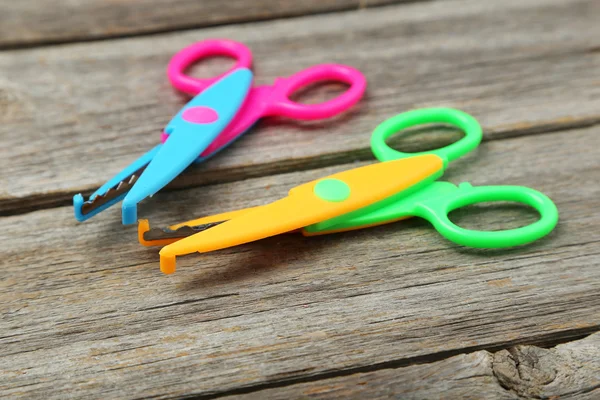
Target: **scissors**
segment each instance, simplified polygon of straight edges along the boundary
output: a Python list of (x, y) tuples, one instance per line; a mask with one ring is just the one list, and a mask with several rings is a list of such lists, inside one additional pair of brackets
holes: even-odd
[[(178, 112), (161, 134), (161, 143), (128, 166), (94, 192), (86, 201), (81, 194), (75, 195), (73, 201), (76, 220), (84, 221), (122, 200), (122, 224), (134, 224), (137, 219), (137, 204), (163, 188), (193, 162), (201, 162), (214, 155), (251, 128), (261, 117), (280, 116), (301, 120), (312, 120), (330, 118), (348, 109), (361, 98), (366, 88), (366, 81), (360, 71), (348, 66), (336, 64), (325, 64), (313, 66), (287, 78), (277, 78), (273, 85), (251, 86), (253, 77), (251, 72), (252, 54), (244, 44), (229, 40), (207, 40), (188, 46), (173, 56), (167, 68), (167, 75), (173, 86), (179, 91), (196, 96)], [(350, 85), (346, 91), (334, 99), (318, 104), (301, 104), (290, 100), (290, 96), (301, 87), (323, 81), (338, 81)], [(185, 71), (194, 63), (204, 58), (217, 55), (233, 57), (237, 61), (229, 71), (209, 79), (199, 79), (186, 75)]]
[[(385, 224), (415, 216), (427, 219), (443, 237), (460, 245), (478, 248), (502, 248), (527, 244), (548, 234), (557, 225), (558, 213), (556, 206), (546, 195), (529, 188), (517, 186), (486, 186), (474, 187), (468, 183), (457, 185), (447, 182), (438, 181), (450, 162), (475, 149), (482, 139), (482, 128), (473, 117), (461, 111), (447, 108), (432, 108), (415, 110), (400, 114), (380, 124), (373, 133), (370, 146), (376, 158), (381, 162), (338, 173), (300, 185), (290, 190), (288, 196), (269, 204), (192, 220), (163, 229), (151, 228), (147, 220), (140, 220), (138, 226), (138, 239), (144, 246), (164, 245), (160, 252), (160, 270), (168, 274), (174, 272), (176, 256), (199, 252), (206, 252), (238, 245), (283, 233), (300, 231), (304, 236), (310, 236), (352, 230)], [(511, 201), (531, 206), (541, 215), (539, 220), (527, 226), (501, 231), (480, 231), (461, 228), (449, 220), (448, 215), (451, 211), (472, 204), (492, 201)], [(466, 133), (461, 140), (440, 149), (417, 153), (404, 153), (389, 147), (384, 140), (399, 131), (416, 125), (434, 123), (451, 124)]]

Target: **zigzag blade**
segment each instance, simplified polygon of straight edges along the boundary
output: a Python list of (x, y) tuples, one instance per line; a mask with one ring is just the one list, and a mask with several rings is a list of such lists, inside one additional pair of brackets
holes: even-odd
[(103, 194), (99, 194), (92, 199), (86, 201), (82, 204), (81, 209), (82, 214), (87, 214), (125, 193), (129, 191), (147, 166), (145, 165), (125, 178), (116, 185), (109, 189)]
[(167, 228), (152, 228), (144, 233), (143, 236), (144, 240), (149, 241), (168, 239), (181, 239), (206, 230), (218, 225), (227, 221), (219, 221), (215, 222), (193, 226), (183, 226), (178, 228), (174, 230)]

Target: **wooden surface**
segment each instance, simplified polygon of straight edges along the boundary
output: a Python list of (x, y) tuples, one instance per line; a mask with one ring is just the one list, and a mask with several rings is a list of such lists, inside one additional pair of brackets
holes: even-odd
[(46, 0), (42, 3), (38, 0), (23, 0), (16, 2), (9, 0), (1, 0), (0, 5), (0, 48), (17, 48), (21, 46), (32, 46), (109, 38), (188, 29), (217, 25), (248, 22), (336, 11), (351, 10), (385, 4), (400, 3), (407, 0), (254, 0), (250, 3), (244, 0), (219, 1), (215, 0), (173, 0), (168, 2), (157, 0)]
[[(484, 124), (486, 139), (490, 139), (591, 125), (600, 122), (600, 53), (597, 49), (600, 26), (594, 16), (600, 14), (600, 3), (594, 0), (565, 3), (561, 0), (515, 0), (493, 3), (474, 1), (429, 2), (377, 8), (353, 13), (332, 14), (145, 37), (5, 52), (0, 55), (0, 99), (4, 111), (0, 115), (0, 133), (10, 151), (0, 159), (0, 169), (4, 172), (0, 196), (0, 206), (5, 214), (71, 203), (72, 196), (79, 192), (89, 193), (157, 142), (162, 128), (187, 99), (171, 90), (163, 71), (173, 52), (194, 41), (210, 37), (229, 37), (246, 42), (254, 51), (258, 83), (272, 82), (277, 75), (289, 75), (314, 64), (331, 61), (350, 64), (364, 71), (369, 83), (366, 99), (355, 109), (328, 122), (304, 124), (280, 119), (265, 120), (224, 154), (190, 171), (174, 182), (180, 187), (222, 182), (372, 158), (368, 149), (368, 136), (377, 124), (402, 110), (427, 106), (448, 106), (460, 108), (476, 116)], [(197, 72), (203, 76), (223, 68), (223, 64), (210, 64), (211, 68)], [(306, 99), (323, 99), (323, 90)], [(549, 20), (552, 24), (540, 24), (538, 20)], [(424, 147), (430, 139), (420, 141)]]
[(230, 400), (242, 398), (259, 399), (280, 399), (299, 398), (337, 399), (358, 398), (381, 399), (395, 398), (410, 399), (439, 398), (441, 394), (447, 399), (476, 398), (511, 400), (522, 398), (564, 398), (597, 399), (600, 395), (600, 334), (596, 333), (584, 339), (562, 344), (550, 349), (527, 345), (518, 345), (493, 354), (487, 351), (480, 351), (459, 355), (435, 362), (398, 368), (389, 367), (378, 371), (360, 373), (290, 386), (280, 389), (266, 389), (255, 392), (248, 396), (237, 395), (224, 397)]
[[(259, 18), (267, 2), (256, 2), (256, 8), (212, 16), (228, 26), (181, 31), (183, 27), (207, 25), (192, 18), (190, 24), (152, 27), (150, 14), (132, 17), (125, 30), (107, 32), (101, 16), (111, 25), (118, 8), (135, 7), (133, 2), (116, 2), (84, 31), (61, 29), (51, 5), (45, 14), (39, 2), (0, 3), (15, 18), (29, 18), (30, 9), (54, 19), (51, 24), (22, 30), (0, 40), (34, 47), (0, 51), (0, 130), (4, 143), (0, 159), (0, 229), (2, 277), (0, 283), (0, 397), (13, 398), (309, 398), (545, 398), (594, 399), (600, 396), (600, 229), (600, 49), (599, 2), (544, 0), (490, 2), (448, 0), (388, 5), (357, 11), (355, 2), (275, 2), (283, 7)], [(169, 88), (163, 70), (171, 54), (188, 43), (210, 37), (228, 37), (246, 42), (254, 52), (258, 83), (266, 83), (319, 62), (344, 62), (364, 70), (369, 82), (367, 98), (354, 110), (327, 123), (301, 124), (284, 120), (266, 120), (220, 156), (185, 173), (173, 186), (140, 205), (140, 214), (158, 225), (267, 202), (281, 197), (294, 185), (370, 161), (369, 134), (380, 121), (405, 109), (427, 106), (454, 106), (472, 113), (485, 127), (485, 140), (477, 151), (451, 164), (444, 179), (477, 185), (506, 184), (530, 186), (551, 196), (562, 216), (554, 233), (531, 245), (504, 251), (467, 250), (445, 241), (426, 222), (414, 220), (348, 233), (310, 238), (288, 235), (213, 253), (181, 257), (176, 275), (166, 276), (159, 272), (157, 250), (138, 246), (134, 227), (122, 227), (116, 207), (83, 224), (75, 222), (69, 202), (73, 193), (88, 192), (156, 142), (162, 125), (187, 100)], [(454, 221), (474, 229), (515, 227), (535, 220), (532, 211), (507, 205), (491, 209), (474, 207), (453, 213)], [(457, 139), (457, 133), (439, 128), (399, 142), (401, 149), (427, 149)], [(47, 42), (81, 40), (124, 34), (141, 36), (53, 46)], [(338, 92), (334, 85), (303, 95), (303, 101), (315, 101)], [(227, 64), (216, 60), (194, 71), (202, 76), (222, 70)], [(305, 16), (235, 25), (236, 21), (298, 15)], [(69, 6), (90, 10), (102, 2), (74, 2)], [(43, 29), (54, 29), (58, 37), (40, 38)], [(150, 29), (178, 31), (145, 36)], [(209, 0), (189, 7), (212, 7)]]

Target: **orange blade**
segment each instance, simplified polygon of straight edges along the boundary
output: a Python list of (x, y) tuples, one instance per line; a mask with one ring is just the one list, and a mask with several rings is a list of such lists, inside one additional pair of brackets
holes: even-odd
[[(175, 256), (198, 252), (206, 252), (225, 248), (257, 240), (291, 231), (353, 211), (372, 204), (391, 196), (442, 170), (443, 162), (439, 157), (429, 154), (393, 161), (374, 164), (334, 174), (328, 177), (303, 184), (290, 190), (288, 197), (254, 209), (219, 225), (166, 246), (160, 251), (161, 269), (165, 274), (175, 272)], [(333, 197), (328, 200), (316, 187), (325, 181), (348, 187), (348, 195), (340, 199)]]
[[(179, 228), (187, 226), (192, 227), (218, 222), (228, 221), (229, 220), (244, 214), (258, 208), (259, 207), (249, 207), (251, 208), (242, 209), (204, 217), (184, 222), (170, 226), (167, 229), (174, 231)], [(182, 239), (183, 238), (176, 238), (158, 239), (146, 240), (144, 236), (150, 229), (150, 225), (148, 219), (140, 219), (138, 222), (138, 239), (139, 243), (147, 247), (158, 246), (164, 246), (173, 243)]]
[(218, 214), (187, 221), (170, 226), (168, 228), (174, 230), (183, 226), (193, 226), (206, 224), (214, 222), (227, 221), (233, 219), (249, 212), (257, 209), (263, 206), (258, 206), (232, 211)]

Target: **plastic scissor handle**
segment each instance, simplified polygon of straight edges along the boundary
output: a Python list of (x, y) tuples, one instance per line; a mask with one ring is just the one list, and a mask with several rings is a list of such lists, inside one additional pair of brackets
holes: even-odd
[(152, 196), (170, 182), (188, 167), (197, 157), (226, 127), (235, 116), (246, 98), (251, 85), (253, 76), (250, 70), (242, 68), (233, 71), (225, 76), (188, 102), (167, 125), (165, 131), (170, 133), (170, 138), (162, 145), (123, 200), (122, 207), (122, 220), (124, 225), (135, 223), (137, 219), (137, 204), (147, 197)]
[[(167, 75), (173, 86), (180, 91), (193, 95), (197, 94), (230, 72), (235, 69), (242, 68), (250, 69), (252, 64), (252, 53), (244, 44), (230, 40), (224, 39), (214, 39), (198, 42), (184, 48), (174, 55), (170, 61), (167, 68)], [(196, 78), (191, 77), (185, 74), (185, 70), (193, 64), (204, 58), (212, 56), (229, 56), (236, 59), (236, 63), (232, 68), (216, 77), (204, 79)]]
[[(278, 78), (275, 82), (265, 111), (265, 115), (277, 115), (302, 120), (312, 120), (330, 118), (353, 106), (362, 96), (366, 88), (366, 80), (363, 74), (355, 68), (338, 64), (321, 64), (306, 69), (286, 78)], [(297, 90), (305, 86), (325, 81), (334, 81), (346, 83), (351, 85), (344, 93), (333, 99), (317, 104), (303, 104), (290, 100), (291, 95)]]
[[(430, 221), (441, 235), (451, 241), (464, 246), (479, 248), (503, 248), (527, 244), (543, 237), (553, 230), (558, 220), (558, 211), (554, 203), (545, 194), (529, 188), (517, 186), (486, 186), (474, 187), (467, 183), (461, 183), (456, 191), (430, 200), (426, 200), (416, 205), (415, 214)], [(481, 202), (492, 202), (495, 201), (507, 201), (519, 203), (533, 207), (540, 215), (540, 219), (530, 225), (514, 229), (499, 231), (484, 231), (465, 229), (453, 223), (448, 217), (450, 212), (459, 208)]]
[[(452, 161), (475, 149), (482, 140), (482, 130), (480, 124), (471, 115), (459, 110), (448, 108), (423, 108), (399, 114), (381, 123), (374, 131), (371, 138), (371, 148), (376, 158), (381, 161), (387, 161), (425, 154), (434, 154), (442, 158), (445, 167), (448, 162)], [(423, 124), (439, 124), (441, 123), (450, 124), (462, 130), (465, 135), (462, 139), (447, 146), (438, 149), (415, 153), (405, 153), (392, 148), (384, 141), (391, 136), (404, 129)]]

